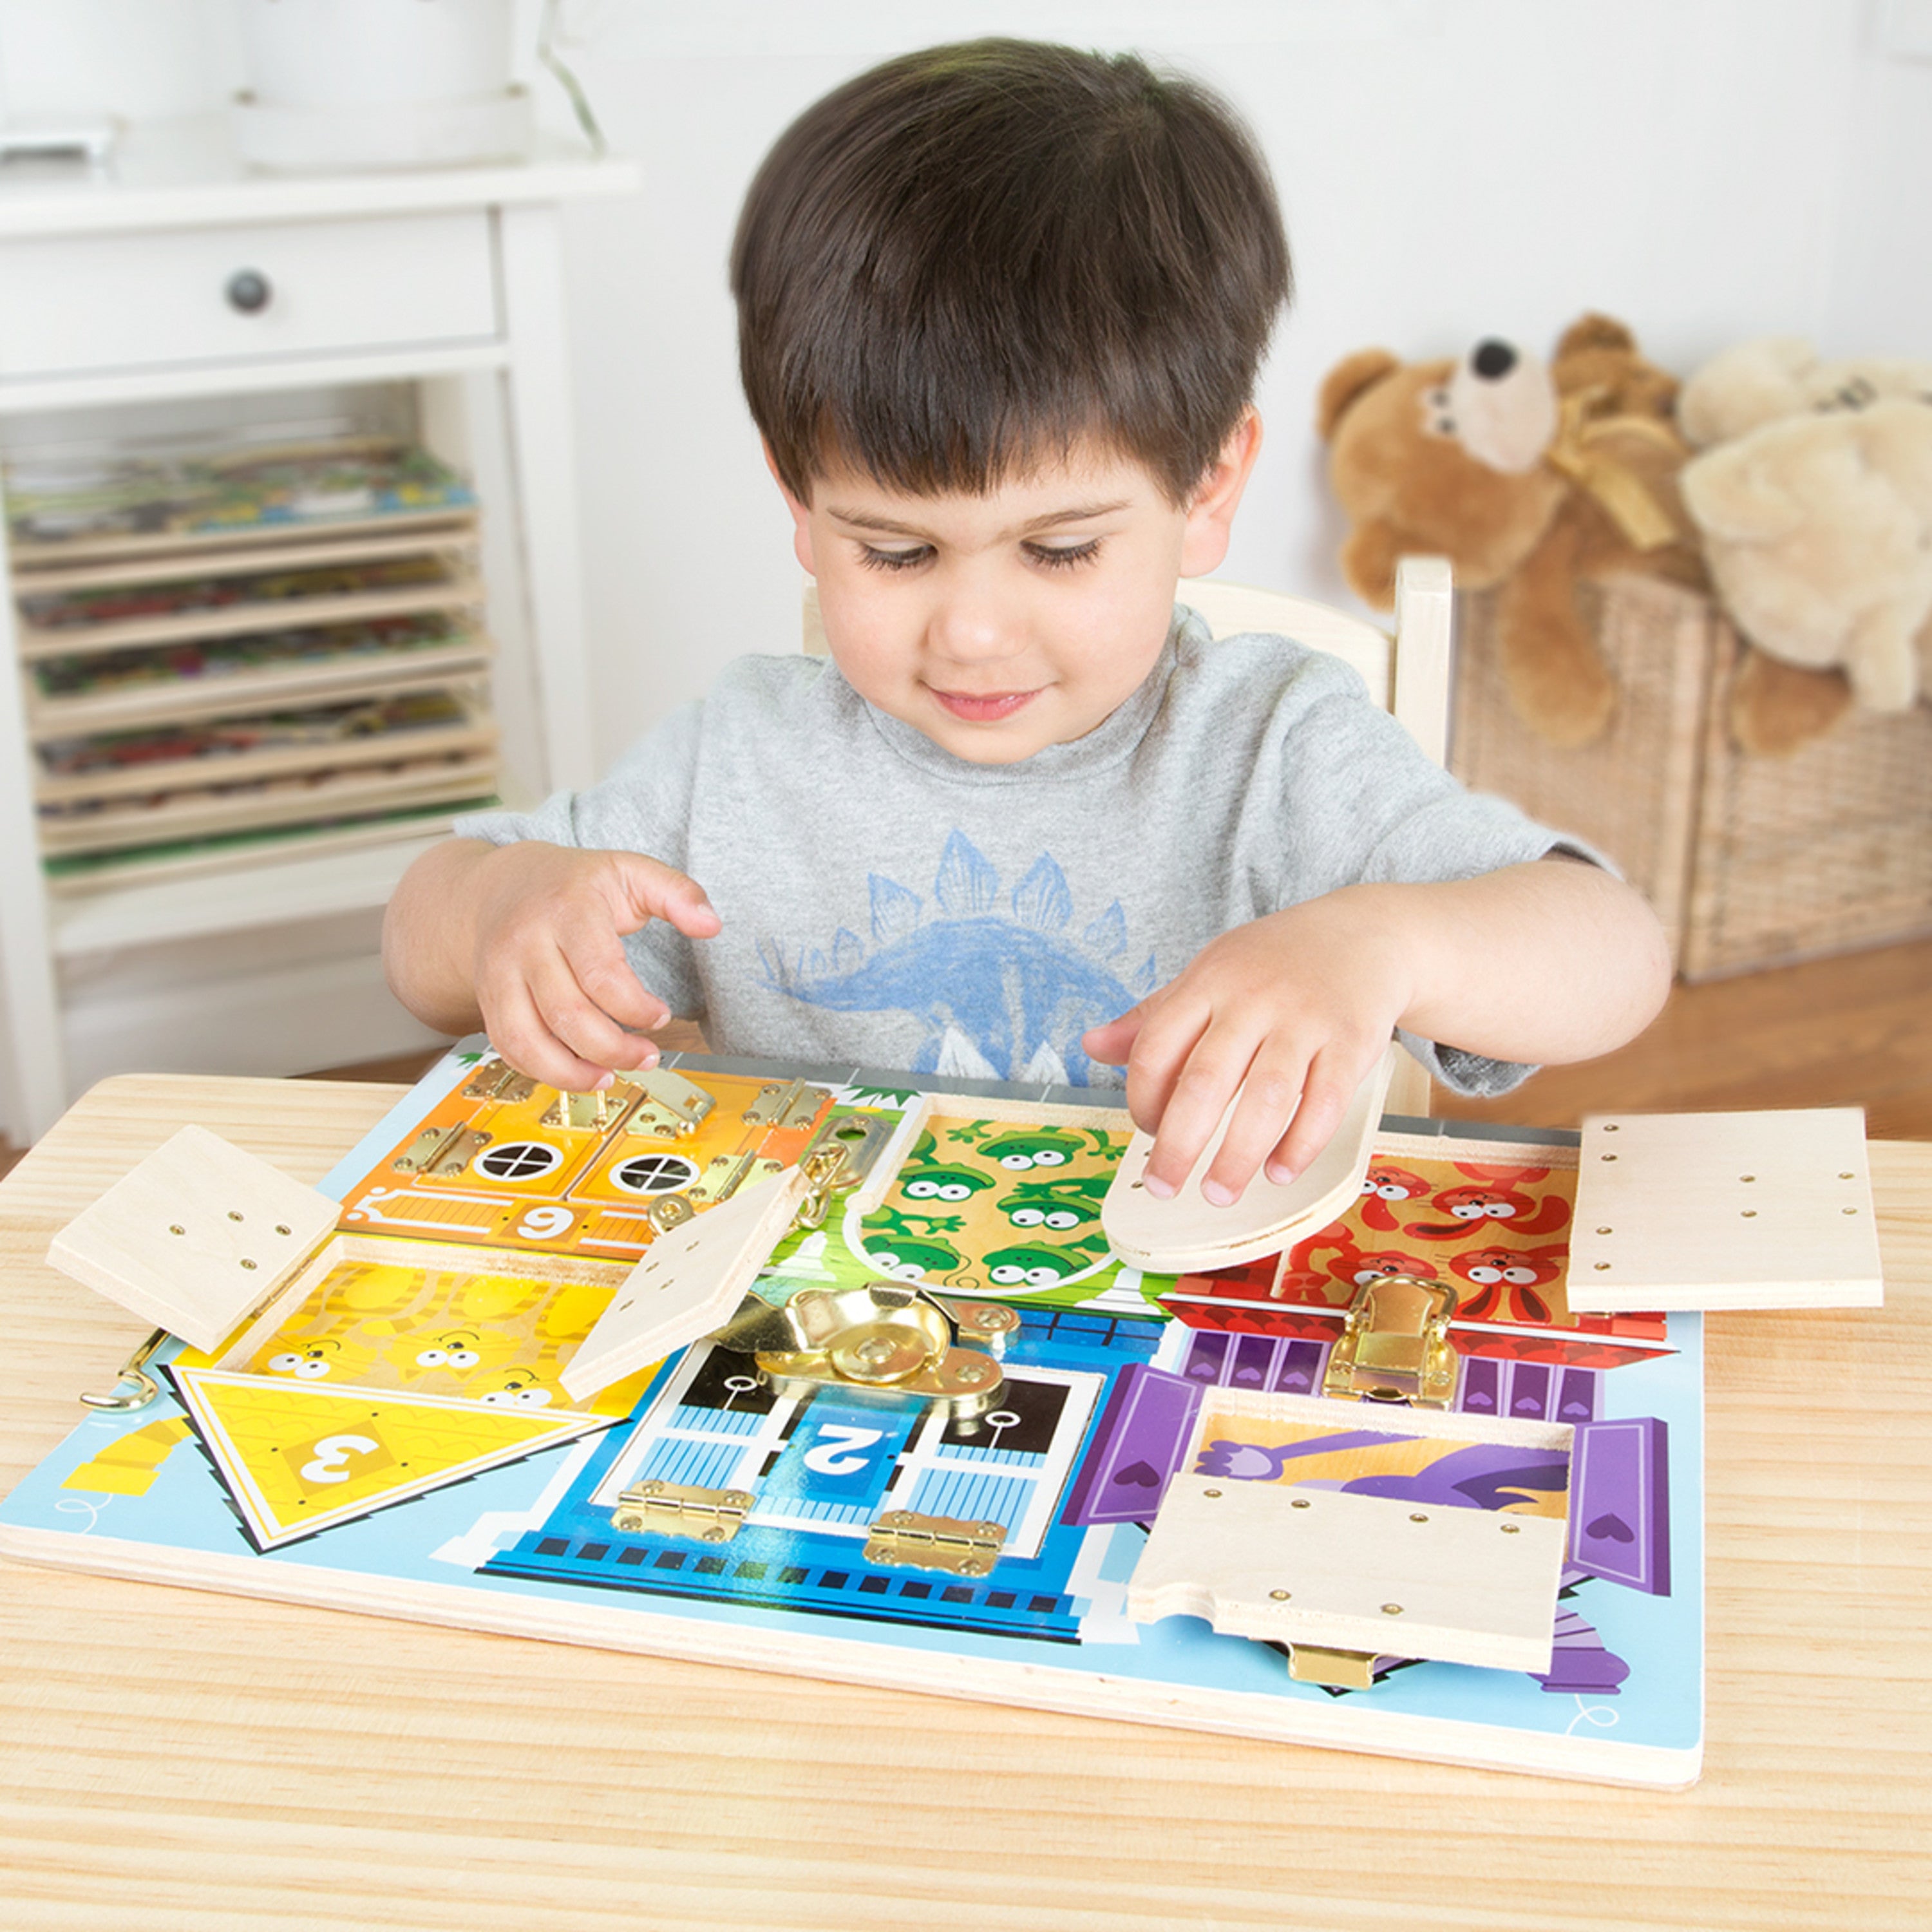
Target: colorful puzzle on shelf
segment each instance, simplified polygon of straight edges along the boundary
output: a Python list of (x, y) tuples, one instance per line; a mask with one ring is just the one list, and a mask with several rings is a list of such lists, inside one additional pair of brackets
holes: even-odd
[(52, 1258), (171, 1332), (0, 1510), (0, 1552), (13, 1557), (500, 1631), (1183, 1726), (1630, 1784), (1682, 1786), (1698, 1774), (1702, 1739), (1701, 1328), (1696, 1313), (1582, 1315), (1568, 1267), (1579, 1160), (1575, 1136), (1382, 1131), (1350, 1208), (1270, 1254), (1202, 1273), (1159, 1274), (1120, 1258), (1102, 1217), (1132, 1130), (1105, 1095), (890, 1084), (877, 1076), (682, 1059), (598, 1095), (560, 1095), (474, 1051), (452, 1054), (331, 1177), (307, 1239), (300, 1198), (251, 1193), (248, 1156), (193, 1143), (72, 1224)]

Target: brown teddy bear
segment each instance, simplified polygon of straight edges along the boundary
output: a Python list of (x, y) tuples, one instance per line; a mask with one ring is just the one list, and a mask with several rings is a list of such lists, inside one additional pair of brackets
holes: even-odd
[(1638, 569), (1701, 589), (1705, 580), (1694, 532), (1678, 499), (1675, 479), (1690, 453), (1673, 426), (1676, 380), (1643, 359), (1628, 328), (1608, 317), (1587, 314), (1565, 332), (1549, 365), (1504, 342), (1486, 340), (1463, 358), (1406, 364), (1384, 350), (1358, 351), (1334, 367), (1322, 385), (1317, 424), (1330, 446), (1332, 487), (1353, 524), (1340, 556), (1351, 587), (1376, 608), (1392, 604), (1397, 561), (1406, 554), (1446, 555), (1462, 589), (1501, 588), (1496, 622), (1506, 688), (1521, 718), (1558, 746), (1584, 745), (1602, 734), (1616, 706), (1616, 692), (1575, 598), (1578, 582)]

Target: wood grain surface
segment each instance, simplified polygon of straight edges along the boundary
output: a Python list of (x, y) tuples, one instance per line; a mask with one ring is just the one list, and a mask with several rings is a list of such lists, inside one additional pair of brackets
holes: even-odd
[[(460, 1928), (466, 1932), (738, 1927), (818, 1932), (1333, 1928), (1919, 1928), (1932, 1888), (1932, 1146), (1876, 1145), (1871, 1161), (1888, 1280), (1883, 1310), (1712, 1317), (1708, 1351), (1708, 1745), (1700, 1786), (1666, 1796), (1239, 1741), (475, 1634), (14, 1565), (0, 1569), (0, 1926), (14, 1928)], [(52, 1231), (188, 1119), (202, 1121), (305, 1180), (316, 1180), (398, 1096), (382, 1087), (125, 1077), (95, 1089), (0, 1187), (0, 1483), (8, 1486), (78, 1420), (77, 1392), (109, 1383), (140, 1325), (42, 1264)]]

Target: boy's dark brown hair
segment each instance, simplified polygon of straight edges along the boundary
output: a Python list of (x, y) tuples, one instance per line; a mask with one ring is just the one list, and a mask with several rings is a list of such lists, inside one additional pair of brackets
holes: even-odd
[(1138, 58), (992, 38), (898, 57), (848, 82), (811, 107), (782, 136), (753, 182), (740, 218), (730, 261), (743, 382), (752, 412), (788, 489), (808, 501), (814, 476), (839, 460), (910, 494), (980, 493), (1090, 438), (1145, 465), (1175, 502), (1184, 502), (1239, 422), (1292, 278), (1287, 248), (1268, 169), (1246, 130), (1220, 98), (1196, 82), (1157, 74)]

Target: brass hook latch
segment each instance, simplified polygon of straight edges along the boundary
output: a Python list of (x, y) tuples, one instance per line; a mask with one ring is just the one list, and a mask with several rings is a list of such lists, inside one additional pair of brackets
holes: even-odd
[(124, 1412), (140, 1408), (157, 1399), (160, 1393), (159, 1384), (146, 1372), (146, 1366), (158, 1348), (168, 1338), (169, 1330), (158, 1328), (130, 1356), (120, 1370), (116, 1389), (106, 1394), (82, 1393), (79, 1400), (91, 1408), (108, 1412)]
[(1322, 1393), (1325, 1397), (1408, 1403), (1420, 1407), (1447, 1408), (1454, 1396), (1458, 1360), (1448, 1332), (1456, 1305), (1454, 1291), (1446, 1285), (1414, 1276), (1390, 1274), (1366, 1282), (1358, 1289), (1324, 1372)]

